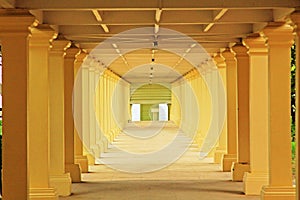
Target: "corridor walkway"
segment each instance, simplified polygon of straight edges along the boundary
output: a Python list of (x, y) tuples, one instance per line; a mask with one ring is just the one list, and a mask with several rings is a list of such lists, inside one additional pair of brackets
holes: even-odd
[[(259, 200), (259, 196), (250, 196), (246, 197), (242, 192), (242, 183), (230, 181), (230, 173), (221, 172), (219, 165), (213, 163), (211, 158), (207, 158), (203, 160), (198, 160), (198, 150), (196, 146), (191, 145), (181, 158), (169, 166), (157, 171), (145, 173), (127, 173), (114, 170), (102, 164), (90, 166), (90, 173), (84, 174), (82, 178), (83, 183), (77, 184), (73, 184), (72, 189), (73, 194), (69, 197), (61, 197), (60, 200), (94, 200), (98, 199), (113, 200), (161, 200), (182, 200), (186, 199), (191, 200), (207, 199), (212, 200), (225, 199), (236, 200), (240, 199)], [(171, 122), (166, 124), (158, 123), (139, 123), (137, 128), (134, 124), (127, 127), (124, 131), (131, 135), (142, 138), (134, 138), (123, 133), (121, 133), (113, 144), (108, 150), (108, 152), (103, 154), (99, 162), (105, 162), (116, 163), (122, 153), (121, 149), (139, 154), (148, 153), (153, 152), (174, 139), (176, 135), (180, 135), (181, 143), (176, 143), (179, 146), (184, 144), (190, 140), (180, 132)], [(124, 158), (130, 165), (131, 158)], [(156, 132), (155, 136), (149, 137), (149, 136)], [(120, 169), (132, 169), (124, 167)], [(140, 134), (138, 130), (143, 130)]]

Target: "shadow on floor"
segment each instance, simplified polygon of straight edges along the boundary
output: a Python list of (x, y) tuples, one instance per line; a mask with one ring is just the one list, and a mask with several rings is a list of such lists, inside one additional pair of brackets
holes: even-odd
[(117, 199), (139, 200), (149, 199), (150, 200), (169, 200), (179, 199), (177, 200), (193, 199), (223, 200), (236, 200), (241, 199), (258, 200), (259, 196), (245, 196), (242, 191), (242, 183), (223, 181), (210, 180), (194, 181), (183, 181), (185, 180), (177, 181), (134, 180), (130, 181), (126, 180), (122, 181), (114, 181), (92, 182), (84, 182), (80, 184), (73, 184), (73, 195), (69, 197), (61, 197), (60, 200), (65, 200), (70, 199), (74, 200), (79, 199), (93, 200), (98, 199), (113, 200)]

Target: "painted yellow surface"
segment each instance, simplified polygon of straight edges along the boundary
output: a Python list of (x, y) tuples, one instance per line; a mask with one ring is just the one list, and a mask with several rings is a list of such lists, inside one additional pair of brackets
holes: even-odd
[(96, 114), (97, 122), (104, 137), (101, 138), (101, 144), (105, 143), (105, 140), (112, 142), (116, 136), (120, 133), (121, 129), (125, 126), (129, 119), (129, 87), (130, 85), (112, 72), (106, 69), (100, 76), (99, 80), (95, 89), (99, 91), (99, 95), (95, 95), (94, 103), (98, 109), (96, 109)]
[[(195, 144), (200, 147), (208, 131), (210, 125), (211, 119), (211, 101), (209, 92), (205, 80), (200, 75), (197, 70), (194, 70), (189, 73), (183, 79), (172, 84), (172, 95), (171, 112), (170, 116), (172, 121), (178, 126), (182, 128), (186, 133), (190, 132), (189, 128), (191, 125), (191, 121), (193, 117), (199, 120), (196, 122), (198, 125), (196, 132), (193, 139)], [(195, 101), (196, 105), (192, 104), (191, 102), (192, 97)], [(198, 116), (192, 114), (198, 109)]]

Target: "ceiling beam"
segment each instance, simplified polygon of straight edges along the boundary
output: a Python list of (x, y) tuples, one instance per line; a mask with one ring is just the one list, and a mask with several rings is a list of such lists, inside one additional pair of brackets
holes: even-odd
[[(93, 9), (92, 12), (98, 22), (102, 22), (103, 20), (98, 10), (97, 9)], [(73, 17), (75, 16), (73, 15), (72, 15)], [(81, 17), (80, 15), (79, 17)]]
[(281, 8), (277, 9), (274, 9), (273, 14), (274, 21), (284, 21), (287, 15), (288, 15), (294, 11), (296, 9), (292, 8)]
[(109, 33), (110, 32), (108, 26), (106, 24), (102, 24), (99, 26), (101, 26), (105, 33)]
[(96, 19), (100, 24), (100, 25), (104, 31), (105, 33), (109, 33), (109, 29), (107, 25), (101, 22), (103, 22), (103, 19), (100, 13), (101, 12), (95, 9), (93, 9), (92, 12)]
[[(213, 13), (216, 13), (213, 11), (165, 11), (161, 17), (160, 17), (158, 22), (153, 17), (153, 15), (156, 15), (154, 11), (122, 11), (118, 12), (112, 11), (106, 11), (92, 10), (90, 11), (43, 11), (43, 17), (44, 23), (50, 24), (63, 25), (97, 25), (101, 23), (108, 25), (144, 25), (153, 26), (156, 22), (160, 25), (184, 25), (201, 24), (218, 23), (231, 24), (250, 23), (267, 22), (273, 20), (273, 14), (272, 10), (229, 10), (223, 17), (218, 20), (214, 20)], [(282, 16), (282, 12), (278, 12), (278, 16)], [(183, 16), (183, 17), (178, 18), (178, 15)]]
[(224, 15), (228, 10), (229, 9), (220, 9), (222, 10), (213, 11), (214, 13), (214, 21), (217, 21), (223, 17)]
[(0, 0), (0, 6), (3, 8), (7, 8), (5, 9), (11, 8), (15, 8), (15, 0)]
[(204, 28), (203, 32), (207, 32), (211, 29), (214, 24), (213, 22), (208, 24), (204, 27)]
[[(168, 25), (160, 26), (160, 28), (166, 28), (174, 30), (182, 33), (187, 35), (196, 36), (207, 35), (205, 36), (229, 35), (233, 34), (236, 35), (247, 34), (252, 32), (252, 24), (217, 24), (211, 28), (210, 32), (208, 33), (203, 32), (203, 25), (187, 25), (183, 26), (179, 25)], [(147, 26), (110, 26), (110, 30), (109, 34), (106, 33), (98, 28), (98, 26), (84, 25), (70, 26), (66, 26), (58, 26), (61, 33), (67, 36), (76, 36), (91, 37), (95, 36), (97, 37), (101, 36), (105, 36), (109, 37), (127, 30), (138, 28), (149, 27)], [(149, 35), (154, 34), (150, 32), (143, 35)]]
[(156, 23), (159, 23), (161, 18), (162, 10), (163, 9), (157, 9), (155, 15), (155, 19)]
[[(231, 36), (213, 36), (209, 37), (203, 36), (195, 36), (191, 38), (194, 40), (198, 43), (209, 43), (228, 42), (239, 42), (241, 37), (241, 35), (233, 35)], [(79, 37), (75, 37), (69, 36), (68, 39), (76, 42), (82, 45), (97, 45), (109, 38), (110, 37), (99, 37), (98, 39), (94, 38), (89, 38), (85, 36)], [(189, 39), (188, 41), (185, 37), (185, 39), (175, 39), (165, 40), (168, 41), (171, 43), (178, 43), (176, 44), (185, 43), (191, 40)], [(116, 43), (118, 43), (121, 45), (125, 44), (121, 42), (124, 42), (122, 41), (117, 41), (116, 39)], [(127, 42), (135, 42), (134, 38), (133, 40), (127, 40)]]
[(229, 10), (227, 9), (220, 9), (222, 10), (213, 11), (213, 16), (214, 14), (213, 20), (214, 21), (206, 25), (203, 31), (206, 32), (207, 32), (214, 26), (215, 22), (216, 22), (223, 17), (223, 15)]
[[(160, 0), (132, 0), (128, 1), (120, 0), (109, 1), (105, 0), (89, 1), (67, 0), (69, 1), (53, 0), (16, 0), (15, 6), (19, 8), (40, 9), (46, 10), (61, 9), (95, 9), (118, 10), (135, 9), (139, 10), (146, 9), (151, 9), (155, 10), (160, 7)], [(241, 0), (237, 1), (231, 0), (213, 0), (215, 1), (207, 0), (191, 0), (187, 1), (179, 0), (163, 0), (162, 9), (189, 9), (193, 10), (202, 9), (208, 9), (215, 8), (213, 9), (232, 8), (269, 8), (296, 7), (300, 6), (300, 2), (297, 0), (265, 0), (261, 1), (253, 0)]]

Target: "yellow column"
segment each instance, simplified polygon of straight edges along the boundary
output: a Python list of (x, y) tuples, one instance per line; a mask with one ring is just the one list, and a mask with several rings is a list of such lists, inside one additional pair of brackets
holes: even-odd
[(105, 127), (104, 123), (105, 117), (105, 102), (104, 104), (105, 92), (104, 77), (104, 73), (102, 73), (100, 77), (100, 86), (99, 84), (100, 92), (100, 116), (99, 123), (101, 127), (101, 132), (102, 136), (101, 139), (101, 143), (103, 147), (103, 150), (104, 152), (107, 151), (108, 143), (108, 141), (105, 135)]
[[(203, 69), (201, 73), (201, 78), (199, 79), (200, 85), (200, 123), (201, 121), (200, 127), (201, 127), (200, 131), (199, 144), (203, 145), (204, 140), (207, 134), (210, 122), (211, 114), (210, 112), (209, 112), (211, 108), (211, 104), (208, 100), (209, 99), (208, 90), (206, 83), (207, 71), (204, 66), (206, 65), (202, 64)], [(181, 99), (185, 95), (181, 93)], [(208, 153), (210, 152), (205, 152)]]
[[(205, 116), (209, 116), (208, 113), (210, 113), (210, 118), (209, 122), (208, 120), (209, 126), (210, 138), (216, 142), (212, 148), (208, 155), (208, 157), (214, 157), (217, 146), (217, 142), (219, 131), (219, 110), (218, 105), (219, 101), (218, 94), (218, 70), (216, 66), (212, 60), (211, 60), (207, 63), (209, 68), (208, 73), (208, 80), (207, 84), (208, 84), (207, 88), (208, 88), (207, 96), (207, 100), (208, 104), (206, 106), (208, 107), (209, 104), (211, 104), (211, 108), (209, 109), (207, 115)], [(213, 117), (217, 120), (216, 121), (212, 121), (212, 117)]]
[[(199, 81), (200, 77), (199, 73), (197, 69), (194, 69), (193, 72), (192, 87), (194, 91), (195, 96), (197, 101), (198, 107), (198, 115), (200, 116), (201, 113), (200, 105), (201, 106), (200, 100), (201, 96), (200, 92), (201, 88)], [(197, 148), (199, 148), (202, 143), (203, 139), (201, 137), (201, 116), (198, 120), (198, 125), (196, 134), (194, 136), (194, 142)], [(176, 104), (172, 99), (172, 101), (171, 108), (169, 104), (168, 105), (169, 109), (173, 109)], [(173, 99), (173, 96), (172, 97)]]
[(74, 89), (74, 96), (73, 94), (74, 100), (74, 115), (77, 119), (76, 120), (77, 124), (74, 128), (74, 141), (75, 149), (74, 147), (75, 153), (75, 163), (80, 165), (80, 167), (82, 171), (82, 173), (87, 173), (88, 171), (88, 161), (87, 156), (83, 156), (83, 145), (82, 124), (82, 70), (81, 68), (84, 58), (88, 55), (84, 52), (79, 52), (81, 53), (76, 56), (76, 59), (74, 65), (74, 76), (75, 80), (78, 85), (78, 89), (77, 87), (75, 91)]
[(92, 156), (91, 159), (93, 163), (90, 164), (95, 164), (95, 159), (99, 157), (100, 155), (100, 150), (97, 144), (96, 143), (96, 121), (95, 98), (96, 94), (95, 87), (95, 63), (93, 62), (91, 67), (89, 69), (89, 119), (90, 127), (89, 125), (90, 135), (90, 147), (89, 147), (92, 152)]
[(109, 82), (108, 78), (109, 79), (107, 74), (105, 74), (104, 77), (104, 85), (105, 89), (104, 96), (104, 105), (105, 109), (104, 122), (105, 129), (104, 127), (105, 133), (105, 134), (107, 138), (110, 141), (108, 142), (112, 142), (112, 139), (109, 133), (110, 129), (109, 111)]
[(300, 180), (299, 182), (300, 172), (299, 160), (300, 150), (300, 141), (299, 143), (300, 138), (299, 134), (300, 118), (300, 111), (299, 106), (300, 101), (299, 99), (300, 91), (299, 93), (300, 87), (300, 39), (300, 12), (298, 11), (299, 12), (294, 12), (291, 16), (292, 19), (295, 25), (296, 25), (295, 30), (297, 35), (296, 38), (296, 79), (295, 83), (296, 89), (296, 143), (297, 141), (296, 148), (296, 191), (297, 189), (296, 196), (297, 194), (296, 199), (300, 199)]
[(2, 193), (3, 199), (11, 200), (18, 199), (28, 199), (28, 185), (27, 162), (27, 95), (28, 91), (27, 87), (28, 73), (28, 37), (29, 33), (28, 28), (34, 21), (34, 17), (26, 10), (0, 10), (0, 30), (1, 48), (3, 59), (3, 83), (2, 87), (3, 101), (3, 137), (2, 144), (3, 150), (2, 154), (3, 180), (3, 188)]
[(52, 41), (52, 47), (49, 53), (49, 66), (48, 71), (49, 83), (49, 115), (50, 119), (49, 121), (50, 125), (49, 130), (50, 128), (50, 185), (57, 189), (58, 194), (62, 196), (67, 196), (71, 194), (71, 178), (69, 173), (65, 173), (65, 158), (64, 153), (65, 149), (64, 144), (64, 58), (65, 50), (70, 43), (69, 41), (62, 39)]
[(96, 134), (96, 144), (98, 148), (98, 158), (100, 157), (102, 152), (104, 152), (104, 151), (102, 143), (102, 139), (101, 130), (99, 122), (100, 116), (100, 111), (101, 113), (100, 106), (100, 87), (99, 82), (100, 84), (100, 75), (101, 73), (99, 69), (96, 69), (95, 74), (95, 109), (96, 119), (95, 124)]
[(269, 154), (269, 185), (264, 187), (263, 187), (261, 195), (262, 199), (267, 200), (295, 200), (295, 188), (292, 187), (291, 145), (290, 108), (291, 110), (290, 92), (290, 48), (293, 42), (292, 28), (288, 25), (280, 23), (274, 23), (266, 27), (263, 31), (268, 38), (269, 62), (268, 70), (269, 84)]
[(72, 107), (72, 97), (74, 81), (74, 64), (75, 56), (79, 53), (79, 49), (74, 46), (72, 46), (66, 50), (66, 54), (64, 58), (64, 97), (65, 127), (65, 164), (66, 172), (70, 172), (71, 176), (72, 182), (81, 182), (81, 170), (79, 164), (75, 164), (74, 161), (75, 161), (74, 156), (74, 125)]
[(50, 155), (49, 148), (49, 139), (48, 108), (48, 95), (49, 91), (48, 72), (48, 55), (50, 44), (50, 40), (54, 37), (54, 32), (48, 25), (41, 25), (37, 28), (32, 28), (31, 30), (32, 36), (29, 41), (29, 62), (28, 77), (29, 75), (28, 84), (28, 121), (27, 119), (28, 127), (28, 162), (29, 171), (28, 169), (29, 179), (29, 199), (38, 199), (42, 200), (49, 199), (58, 199), (58, 198), (55, 188), (50, 188), (49, 181), (49, 159)]
[(106, 97), (105, 93), (106, 89), (105, 87), (106, 87), (105, 83), (106, 79), (105, 77), (106, 77), (105, 73), (103, 73), (101, 74), (100, 85), (101, 89), (102, 87), (101, 94), (101, 109), (102, 107), (101, 112), (101, 118), (102, 136), (102, 142), (104, 149), (103, 147), (104, 152), (106, 152), (108, 147), (108, 138), (105, 132), (106, 124), (105, 126), (106, 110), (105, 112), (106, 106), (105, 101)]
[(237, 160), (232, 167), (232, 181), (242, 181), (243, 179), (244, 173), (249, 171), (250, 165), (249, 166), (250, 160), (249, 133), (249, 69), (249, 56), (247, 53), (248, 49), (241, 44), (236, 44), (232, 49), (236, 54), (237, 64), (238, 100), (238, 135), (237, 140), (238, 138), (237, 145)]
[(89, 72), (90, 64), (92, 61), (91, 57), (87, 57), (84, 62), (82, 68), (82, 135), (83, 144), (84, 150), (83, 148), (84, 153), (87, 157), (89, 165), (93, 165), (95, 163), (94, 158), (91, 152), (90, 151), (90, 120), (89, 95)]
[(112, 129), (112, 125), (111, 108), (111, 98), (112, 84), (112, 80), (110, 72), (107, 77), (108, 83), (107, 87), (108, 87), (107, 93), (108, 92), (107, 98), (108, 102), (107, 100), (107, 105), (106, 105), (108, 109), (107, 115), (108, 121), (108, 133), (111, 139), (112, 142), (114, 139)]
[(244, 191), (246, 195), (259, 195), (261, 190), (262, 186), (268, 184), (268, 52), (264, 38), (259, 36), (247, 37), (244, 42), (250, 50), (248, 52), (250, 60), (250, 68), (249, 91), (249, 112), (250, 116), (249, 120), (250, 136), (250, 165), (251, 173), (246, 172), (243, 180), (244, 184)]
[(235, 54), (228, 49), (226, 49), (222, 54), (222, 55), (225, 59), (226, 64), (226, 68), (227, 102), (227, 154), (224, 155), (222, 159), (222, 167), (223, 171), (231, 171), (231, 169), (232, 163), (236, 162), (237, 158), (237, 62), (236, 64)]
[[(227, 115), (226, 115), (219, 139), (219, 144), (215, 151), (214, 160), (215, 163), (221, 163), (223, 155), (227, 153)], [(220, 75), (222, 79), (222, 85), (223, 83), (225, 90), (226, 88), (226, 64), (223, 57), (219, 56), (221, 55), (219, 54), (214, 57), (214, 61), (215, 61), (219, 71)]]

